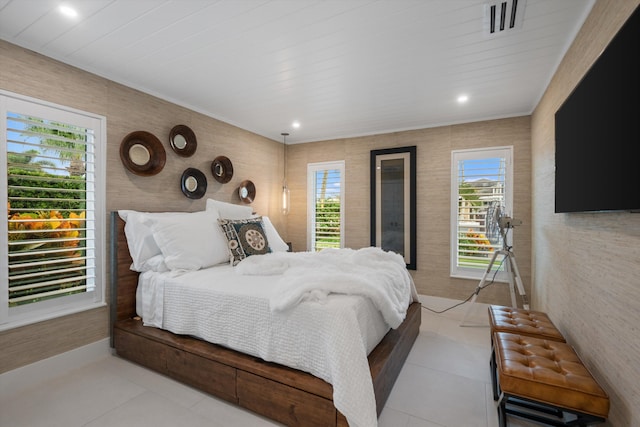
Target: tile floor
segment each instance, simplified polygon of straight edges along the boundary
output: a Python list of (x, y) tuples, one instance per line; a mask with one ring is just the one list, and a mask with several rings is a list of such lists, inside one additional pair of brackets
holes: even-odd
[[(277, 424), (114, 356), (106, 354), (79, 368), (52, 376), (47, 380), (30, 386), (15, 394), (4, 392), (0, 401), (0, 426), (5, 427), (122, 427), (176, 427), (279, 426)], [(497, 411), (492, 397), (489, 367), (490, 344), (486, 305), (477, 303), (471, 306), (467, 304), (438, 315), (423, 308), (420, 332), (379, 419), (379, 427), (483, 427), (498, 426)], [(438, 311), (451, 306), (458, 301), (422, 296), (423, 305)], [(538, 425), (509, 417), (509, 427), (529, 427)], [(470, 313), (464, 327), (459, 324), (468, 309)]]

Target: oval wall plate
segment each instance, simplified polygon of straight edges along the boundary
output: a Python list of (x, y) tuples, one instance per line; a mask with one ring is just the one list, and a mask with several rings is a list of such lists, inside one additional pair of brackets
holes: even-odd
[(253, 182), (249, 180), (244, 180), (240, 185), (238, 189), (238, 193), (240, 200), (244, 203), (250, 204), (255, 200), (256, 192), (256, 188)]
[(207, 189), (207, 180), (205, 175), (200, 170), (193, 168), (187, 168), (183, 173), (181, 177), (181, 190), (185, 196), (191, 199), (199, 199), (203, 197)]
[(233, 176), (233, 167), (231, 161), (225, 156), (218, 156), (213, 160), (211, 165), (211, 169), (213, 176), (218, 182), (222, 183), (226, 183), (230, 181)]
[(157, 174), (164, 168), (166, 161), (166, 152), (159, 139), (149, 132), (143, 131), (134, 131), (125, 136), (122, 141), (120, 147), (120, 157), (123, 164), (128, 170), (137, 175), (144, 176), (151, 176)]
[(169, 136), (170, 144), (175, 153), (183, 157), (190, 157), (195, 153), (197, 146), (197, 140), (194, 132), (186, 125), (177, 125), (172, 128)]

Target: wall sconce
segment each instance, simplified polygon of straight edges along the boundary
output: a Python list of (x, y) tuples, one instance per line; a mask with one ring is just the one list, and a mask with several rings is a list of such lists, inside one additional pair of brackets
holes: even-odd
[(284, 166), (282, 190), (282, 211), (283, 215), (288, 215), (290, 211), (290, 191), (288, 188), (286, 180), (286, 160), (287, 162), (286, 155), (287, 152), (286, 147), (287, 147), (286, 142), (286, 136), (290, 135), (287, 133), (280, 133), (283, 137), (283, 164)]

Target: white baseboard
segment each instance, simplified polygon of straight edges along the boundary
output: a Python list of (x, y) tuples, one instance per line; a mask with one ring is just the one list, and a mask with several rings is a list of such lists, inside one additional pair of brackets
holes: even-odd
[(34, 385), (62, 375), (70, 371), (94, 362), (111, 355), (110, 340), (106, 338), (95, 342), (37, 362), (0, 374), (0, 400), (16, 394)]

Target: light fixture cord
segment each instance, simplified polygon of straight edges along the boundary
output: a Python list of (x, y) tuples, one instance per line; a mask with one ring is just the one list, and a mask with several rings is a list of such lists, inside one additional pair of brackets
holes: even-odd
[(289, 133), (282, 133), (283, 139), (283, 168), (284, 172), (283, 177), (283, 187), (286, 187), (286, 182), (287, 174), (286, 176), (287, 171), (286, 164), (286, 156), (287, 152), (286, 137)]

